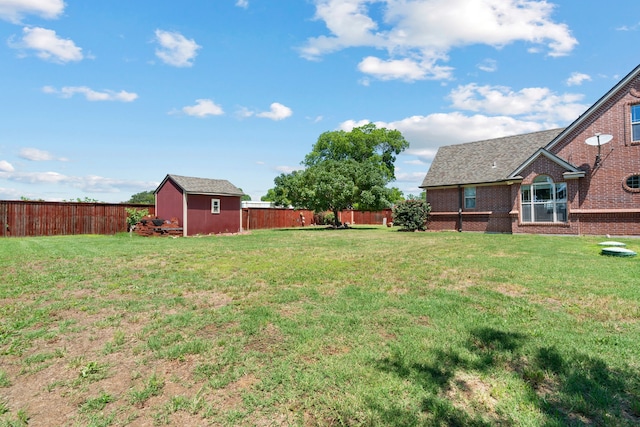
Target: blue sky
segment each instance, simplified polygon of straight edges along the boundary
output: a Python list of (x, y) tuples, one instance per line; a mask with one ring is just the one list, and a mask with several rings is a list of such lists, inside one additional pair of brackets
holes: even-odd
[(438, 146), (567, 126), (639, 63), (640, 2), (628, 0), (606, 3), (599, 0), (528, 1), (524, 0), (225, 0), (152, 1), (148, 0), (0, 0), (0, 199), (74, 200), (87, 198), (120, 203), (139, 191), (154, 190), (167, 173), (206, 178), (227, 179), (258, 201), (268, 190), (279, 173), (296, 170), (321, 133), (368, 123), (400, 130), (411, 145), (396, 161), (396, 185), (406, 194), (416, 194)]

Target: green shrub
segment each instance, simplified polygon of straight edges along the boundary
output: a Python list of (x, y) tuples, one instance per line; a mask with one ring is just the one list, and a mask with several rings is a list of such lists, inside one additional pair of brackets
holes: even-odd
[(148, 209), (125, 208), (127, 215), (127, 220), (128, 230), (131, 230), (133, 226), (135, 226), (141, 219), (149, 214)]
[(335, 217), (333, 213), (331, 212), (316, 212), (318, 213), (314, 213), (314, 223), (317, 225), (333, 225), (335, 221)]
[(427, 226), (427, 222), (429, 218), (429, 214), (431, 209), (430, 205), (425, 201), (421, 199), (415, 199), (411, 200), (406, 200), (399, 203), (394, 206), (392, 216), (394, 225), (399, 225), (402, 230), (410, 231), (425, 230)]

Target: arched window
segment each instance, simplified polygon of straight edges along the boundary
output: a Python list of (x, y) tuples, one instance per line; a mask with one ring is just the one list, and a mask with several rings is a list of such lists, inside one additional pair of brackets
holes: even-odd
[(542, 175), (535, 178), (531, 185), (521, 185), (521, 218), (522, 222), (567, 222), (567, 192), (566, 183), (554, 183), (549, 176)]

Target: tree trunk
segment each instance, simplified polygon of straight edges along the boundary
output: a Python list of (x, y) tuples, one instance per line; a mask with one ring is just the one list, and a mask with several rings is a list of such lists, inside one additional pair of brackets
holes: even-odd
[(334, 216), (334, 225), (336, 228), (340, 226), (339, 217), (339, 213), (337, 209), (335, 209), (333, 210)]

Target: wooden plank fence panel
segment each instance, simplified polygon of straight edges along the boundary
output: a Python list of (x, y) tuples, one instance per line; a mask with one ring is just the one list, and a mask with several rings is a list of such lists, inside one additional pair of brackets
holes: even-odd
[[(127, 218), (126, 208), (147, 209), (152, 217), (156, 214), (154, 205), (57, 202), (25, 201), (0, 201), (0, 237), (42, 236), (84, 234), (114, 234), (127, 231), (126, 217)], [(313, 223), (313, 212), (308, 210), (261, 208), (242, 208), (243, 230), (301, 227), (303, 216), (305, 225), (310, 227)], [(367, 224), (382, 225), (384, 221), (391, 222), (392, 215), (390, 209), (379, 211), (362, 211), (346, 210), (340, 213), (341, 221), (356, 225)]]
[(152, 216), (156, 213), (154, 205), (90, 203), (59, 202), (23, 201), (0, 201), (0, 237), (42, 236), (80, 234), (113, 234), (127, 231), (127, 208), (147, 209)]
[[(301, 213), (305, 220), (305, 226), (313, 225), (313, 212), (308, 210), (281, 209), (267, 208), (243, 208), (243, 230), (249, 230), (275, 228), (281, 228), (298, 227), (302, 226), (301, 221)], [(390, 222), (392, 218), (391, 209), (371, 212), (363, 211), (345, 210), (340, 213), (340, 221), (352, 224), (363, 224), (382, 225), (385, 221)]]

